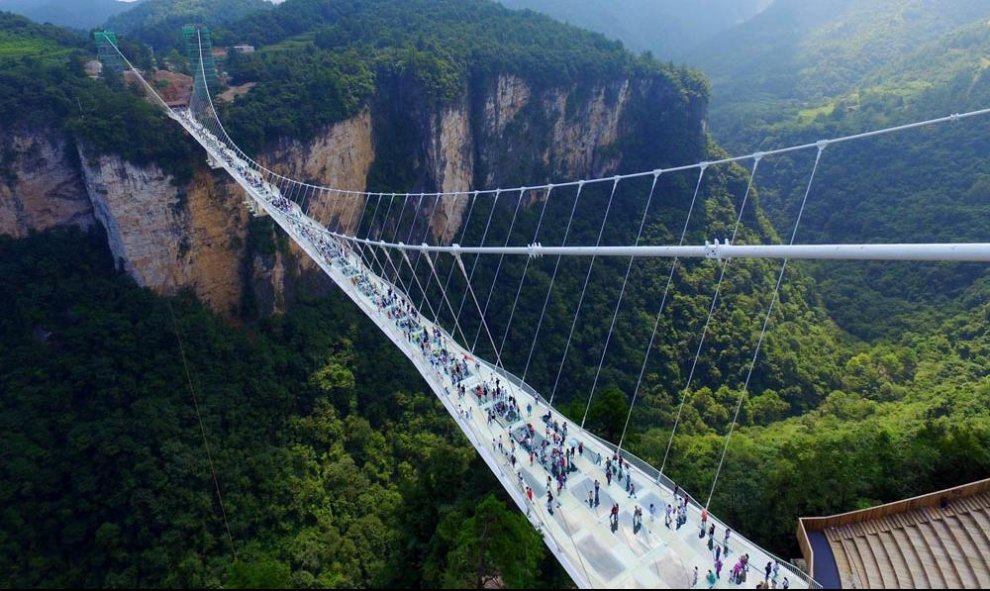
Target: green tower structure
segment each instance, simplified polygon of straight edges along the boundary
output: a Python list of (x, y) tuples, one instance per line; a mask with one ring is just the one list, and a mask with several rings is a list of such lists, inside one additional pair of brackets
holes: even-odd
[[(184, 25), (182, 32), (187, 55), (194, 80), (194, 93), (206, 93), (208, 89), (203, 89), (204, 77), (207, 86), (215, 92), (218, 87), (218, 74), (212, 50), (212, 40), (209, 28), (203, 25)], [(202, 66), (200, 62), (200, 55), (202, 55)], [(200, 54), (200, 45), (203, 49)], [(198, 96), (206, 96), (205, 94), (201, 94)]]
[(97, 44), (98, 54), (98, 58), (102, 66), (102, 76), (104, 80), (117, 79), (121, 79), (125, 68), (123, 60), (115, 47), (117, 47), (117, 39), (114, 31), (95, 31), (94, 38)]

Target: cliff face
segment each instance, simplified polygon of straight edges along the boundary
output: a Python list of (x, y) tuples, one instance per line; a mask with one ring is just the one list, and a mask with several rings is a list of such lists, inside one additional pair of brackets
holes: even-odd
[(72, 225), (88, 228), (94, 223), (93, 209), (74, 158), (73, 146), (67, 142), (63, 134), (51, 129), (0, 129), (0, 140), (2, 147), (0, 154), (0, 233), (16, 237), (23, 237), (31, 230), (40, 231), (57, 226)]
[(96, 218), (105, 229), (110, 249), (119, 264), (141, 285), (169, 295), (184, 287), (190, 287), (215, 309), (228, 313), (236, 309), (240, 301), (242, 284), (239, 261), (243, 250), (248, 214), (240, 204), (243, 198), (233, 184), (201, 170), (188, 186), (178, 187), (157, 166), (137, 167), (115, 156), (90, 156), (83, 145), (79, 149), (83, 180)]
[[(656, 124), (640, 125), (642, 119), (660, 114), (701, 137), (703, 105), (693, 104), (672, 92), (671, 84), (662, 79), (620, 79), (577, 88), (537, 87), (515, 76), (505, 75), (470, 82), (460, 97), (439, 107), (405, 81), (392, 85), (385, 83), (367, 109), (350, 119), (328, 127), (308, 142), (284, 137), (258, 159), (283, 174), (315, 184), (359, 191), (393, 182), (386, 190), (444, 192), (613, 174), (626, 162), (622, 144), (655, 141), (659, 147), (647, 158), (655, 163), (663, 160), (663, 137), (643, 137), (656, 132)], [(218, 312), (236, 314), (245, 303), (263, 314), (282, 310), (297, 286), (310, 292), (327, 289), (329, 284), (299, 250), (274, 238), (270, 222), (251, 222), (240, 189), (222, 172), (200, 168), (190, 183), (179, 187), (156, 166), (139, 167), (112, 156), (90, 154), (84, 145), (75, 146), (42, 129), (4, 137), (3, 181), (0, 185), (0, 232), (16, 236), (54, 226), (102, 224), (117, 262), (140, 284), (167, 294), (188, 286)], [(452, 196), (439, 200), (428, 198), (421, 203), (419, 225), (430, 241), (450, 242), (457, 236), (469, 199)], [(365, 208), (364, 198), (344, 194), (313, 191), (304, 195), (309, 214), (323, 222), (353, 231)], [(373, 196), (368, 212), (381, 201)]]

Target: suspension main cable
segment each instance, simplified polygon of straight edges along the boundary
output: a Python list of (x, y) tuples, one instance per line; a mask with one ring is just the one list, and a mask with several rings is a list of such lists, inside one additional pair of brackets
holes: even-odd
[[(954, 113), (946, 116), (837, 137), (825, 140), (829, 143), (840, 143), (884, 135), (928, 126), (937, 125), (990, 114), (990, 107), (961, 113)], [(710, 161), (698, 162), (664, 169), (667, 173), (698, 169), (703, 166), (727, 164), (759, 159), (764, 156), (777, 155), (816, 148), (819, 142), (811, 142)], [(525, 187), (530, 190), (543, 190), (553, 186), (558, 188), (615, 181), (615, 176), (556, 182)], [(245, 162), (276, 177), (283, 176), (268, 169), (247, 155), (231, 141), (231, 149), (240, 155)], [(477, 195), (496, 195), (502, 191), (516, 192), (524, 187), (516, 187), (505, 189), (487, 189), (469, 191)], [(404, 200), (421, 195), (437, 196), (462, 194), (464, 192), (438, 192), (422, 194), (408, 192), (399, 194)], [(361, 195), (374, 193), (369, 191), (345, 190), (332, 187), (323, 187), (302, 183), (306, 185), (328, 190), (341, 194), (356, 194)], [(158, 93), (138, 74), (142, 83), (167, 112), (171, 110)], [(655, 174), (657, 170), (641, 171), (617, 176), (621, 180), (645, 177)], [(138, 72), (116, 45), (108, 41), (131, 69)], [(208, 96), (209, 108), (216, 113), (212, 98)], [(223, 135), (231, 139), (217, 117)], [(201, 40), (198, 40), (201, 57), (200, 62), (202, 67), (202, 51)], [(205, 68), (203, 68), (203, 77), (205, 86)]]

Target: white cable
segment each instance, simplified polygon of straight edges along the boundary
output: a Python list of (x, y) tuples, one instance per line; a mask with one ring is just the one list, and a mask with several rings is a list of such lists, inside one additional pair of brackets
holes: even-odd
[[(554, 182), (541, 185), (503, 189), (491, 189), (449, 192), (438, 192), (421, 194), (411, 193), (399, 194), (405, 199), (419, 195), (433, 196), (459, 195), (468, 193), (480, 195), (493, 195), (500, 191), (512, 192), (527, 189), (535, 190), (548, 189), (552, 186), (559, 187), (576, 186), (580, 184), (590, 184), (610, 181), (644, 177), (656, 174), (657, 170), (651, 170), (622, 175), (563, 182)], [(958, 121), (963, 119), (990, 114), (990, 107), (961, 113), (956, 113), (941, 117), (829, 139), (827, 143), (838, 143), (856, 140), (908, 130), (926, 126)], [(664, 169), (667, 173), (697, 169), (702, 166), (724, 164), (757, 159), (763, 157), (799, 151), (818, 147), (819, 142), (812, 142), (738, 156), (729, 157), (709, 162), (700, 162)], [(302, 183), (308, 185), (331, 190), (343, 194), (371, 195), (373, 191), (362, 191), (346, 190), (330, 187), (321, 187)], [(164, 107), (168, 109), (158, 94), (154, 93)], [(264, 167), (248, 158), (244, 158), (263, 168)], [(210, 98), (210, 107), (215, 111)], [(121, 54), (119, 48), (111, 44)], [(202, 56), (202, 49), (200, 40), (200, 51)]]
[[(788, 261), (784, 258), (767, 312), (764, 318), (759, 336), (735, 410), (730, 428), (727, 434), (717, 469), (715, 473), (709, 495), (705, 505), (706, 510), (710, 505), (725, 459), (731, 438), (734, 431), (743, 402), (747, 395), (749, 385), (768, 326), (784, 277)], [(799, 210), (790, 239), (789, 244), (794, 244), (796, 235), (825, 145), (819, 147), (814, 164)]]
[[(689, 395), (690, 389), (700, 356), (716, 306), (729, 261), (725, 260), (721, 265), (718, 279), (709, 310), (687, 380), (683, 390), (678, 410), (660, 469), (660, 474), (662, 475), (666, 465), (685, 402)], [(732, 243), (735, 240), (755, 178), (760, 160), (760, 158), (755, 158), (747, 184), (746, 190), (741, 203), (733, 230)]]
[[(499, 348), (500, 353), (503, 353), (507, 338), (511, 328), (512, 322), (529, 268), (531, 257), (525, 260), (523, 273), (520, 280), (503, 336)], [(533, 243), (537, 243), (540, 231), (550, 199), (553, 190), (552, 186), (548, 191), (534, 232)]]
[[(582, 289), (575, 312), (556, 377), (551, 393), (551, 401), (555, 396), (566, 361), (572, 339), (577, 321), (578, 321), (586, 292), (594, 266), (596, 255), (592, 255)], [(616, 191), (620, 178), (617, 176), (615, 177), (596, 243), (596, 246), (600, 245)], [(583, 429), (583, 420), (581, 426)]]
[[(560, 266), (562, 255), (558, 255), (556, 260), (540, 315), (531, 345), (526, 364), (522, 376), (522, 381), (524, 382), (534, 353), (537, 341), (543, 322), (553, 288)], [(578, 186), (576, 194), (562, 240), (561, 245), (565, 247), (584, 184)]]
[[(497, 193), (493, 200), (486, 225), (479, 245), (483, 248), (489, 231), (495, 210), (501, 193)], [(473, 261), (470, 274), (466, 278), (469, 285), (474, 276), (480, 256), (476, 256)], [(463, 293), (456, 317), (459, 319), (468, 295), (468, 290), (466, 289)], [(459, 253), (455, 253), (455, 256), (459, 257)], [(460, 264), (460, 260), (458, 257), (458, 263)], [(481, 312), (479, 307), (479, 313)]]
[[(497, 283), (504, 260), (504, 255), (500, 255), (493, 280), (487, 296), (482, 316), (486, 315)], [(505, 246), (509, 245), (514, 227), (522, 204), (526, 188), (521, 188), (517, 202), (508, 230), (505, 241)], [(471, 349), (472, 354), (474, 353), (480, 333), (480, 325), (479, 329), (472, 344)]]
[[(606, 338), (590, 392), (584, 416), (587, 417), (590, 407), (601, 373), (606, 355), (615, 326), (633, 264), (634, 258), (630, 257), (627, 265)], [(647, 220), (649, 209), (653, 199), (658, 179), (661, 173), (657, 172), (654, 176), (637, 233), (634, 246), (638, 246)], [(582, 419), (582, 426), (585, 420)]]
[[(632, 398), (623, 429), (617, 448), (617, 453), (621, 453), (625, 436), (644, 376), (659, 326), (660, 320), (666, 303), (678, 261), (676, 257), (672, 262), (662, 297), (644, 356), (643, 362), (633, 392)], [(682, 246), (685, 240), (691, 218), (707, 167), (702, 167), (699, 171), (698, 179), (682, 230), (678, 244)]]

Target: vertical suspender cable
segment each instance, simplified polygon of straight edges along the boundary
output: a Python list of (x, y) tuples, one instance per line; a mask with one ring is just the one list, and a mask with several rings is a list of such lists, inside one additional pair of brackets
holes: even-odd
[[(506, 326), (499, 348), (500, 355), (504, 352), (504, 348), (511, 326), (528, 270), (530, 264), (531, 258), (527, 256), (524, 266), (524, 271), (521, 277)], [(553, 189), (552, 184), (548, 190), (534, 233), (533, 244), (537, 243), (539, 234), (550, 199)]]
[[(491, 224), (501, 191), (497, 190), (491, 207), (486, 225), (481, 239), (480, 246), (484, 246)], [(467, 277), (468, 286), (473, 279), (481, 254), (475, 256), (470, 273)], [(463, 310), (464, 305), (469, 294), (466, 288), (461, 300), (456, 317), (459, 318)], [(462, 264), (462, 261), (458, 260), (458, 265)]]
[[(486, 315), (495, 289), (504, 260), (504, 253), (499, 255), (499, 260), (496, 270), (486, 301), (482, 315)], [(505, 241), (505, 247), (509, 246), (513, 229), (523, 200), (524, 195), (527, 189), (523, 186), (520, 190), (516, 206), (510, 224)], [(476, 334), (470, 351), (474, 354), (478, 338), (480, 336), (481, 326)], [(497, 351), (495, 356), (500, 357)]]
[[(397, 238), (400, 232), (402, 217), (409, 201), (407, 197), (402, 199), (403, 204), (396, 222), (395, 232), (394, 230), (392, 242), (398, 242)], [(398, 276), (391, 282), (397, 284), (398, 284)]]
[[(572, 322), (554, 384), (551, 393), (551, 401), (553, 400), (564, 368), (577, 321), (579, 316), (596, 258), (596, 255), (592, 255), (588, 269)], [(618, 183), (619, 183), (619, 177), (615, 177), (598, 237), (596, 241), (596, 247), (600, 245)]]
[[(432, 228), (432, 221), (435, 217), (442, 202), (442, 196), (435, 196), (434, 212), (431, 216), (431, 223), (427, 225), (427, 230), (424, 234), (424, 242), (429, 233), (429, 229)], [(439, 237), (437, 237), (437, 244), (442, 244), (448, 230), (449, 230), (452, 216), (447, 214), (443, 229)], [(430, 259), (431, 268), (431, 272), (428, 277), (425, 289), (428, 291), (432, 285), (432, 280), (436, 274), (435, 270), (432, 266), (432, 259)], [(434, 324), (439, 325), (439, 315), (433, 319)], [(425, 290), (422, 296), (425, 300), (428, 296)], [(430, 258), (430, 253), (420, 253)], [(457, 194), (455, 194), (453, 198), (456, 204)], [(437, 277), (438, 287), (442, 287), (439, 283), (439, 277)], [(417, 258), (417, 267), (419, 263), (419, 258)], [(421, 301), (420, 308), (423, 305)]]
[[(666, 303), (678, 260), (674, 258), (672, 262), (659, 308), (655, 318), (655, 321), (637, 380), (623, 429), (617, 448), (617, 453), (621, 453), (622, 447), (633, 409), (635, 405), (642, 382), (644, 378), (647, 365), (659, 325), (660, 319)], [(699, 170), (698, 178), (694, 192), (679, 240), (679, 246), (684, 244), (689, 224), (697, 199), (707, 166), (702, 166)]]
[[(478, 200), (478, 196), (477, 192), (472, 193), (474, 194), (468, 193), (471, 202), (469, 208), (468, 213), (462, 226), (460, 239), (458, 243), (462, 245), (466, 235), (466, 231), (472, 215), (474, 207)], [(448, 292), (451, 279), (454, 273), (454, 269), (456, 265), (456, 261), (452, 259), (449, 271), (443, 287), (443, 292)], [(455, 326), (459, 325), (457, 314), (455, 312), (453, 319), (455, 323)], [(465, 341), (464, 345), (467, 345)]]

